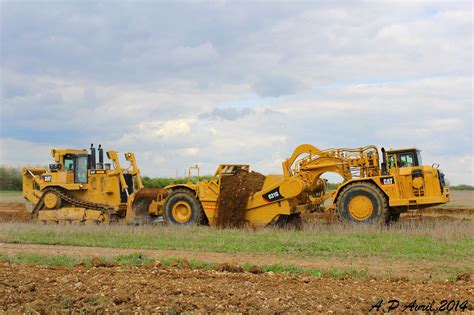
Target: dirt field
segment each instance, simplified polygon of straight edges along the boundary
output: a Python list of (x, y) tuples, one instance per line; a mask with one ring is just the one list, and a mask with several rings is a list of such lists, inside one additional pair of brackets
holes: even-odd
[[(266, 313), (285, 312), (329, 312), (342, 313), (350, 311), (368, 312), (372, 305), (383, 299), (381, 310), (388, 310), (388, 300), (397, 299), (400, 304), (396, 310), (401, 311), (411, 302), (415, 300), (419, 304), (427, 304), (434, 301), (433, 310), (438, 310), (443, 300), (458, 301), (472, 300), (474, 287), (472, 281), (467, 277), (460, 276), (458, 281), (411, 281), (401, 278), (396, 278), (381, 280), (372, 279), (332, 278), (320, 278), (267, 273), (261, 274), (221, 272), (210, 270), (191, 270), (185, 267), (165, 267), (161, 266), (143, 267), (53, 267), (20, 265), (3, 262), (0, 266), (0, 309), (10, 312), (25, 312), (30, 311), (47, 312), (71, 309), (78, 311), (164, 311), (172, 313), (183, 312), (261, 312)], [(465, 303), (466, 307), (472, 309), (472, 304)]]
[[(434, 260), (430, 261), (393, 260), (376, 257), (317, 257), (277, 256), (246, 253), (226, 253), (179, 250), (161, 250), (25, 244), (10, 244), (0, 243), (0, 253), (4, 255), (35, 254), (49, 257), (61, 255), (78, 258), (112, 257), (140, 252), (156, 261), (152, 266), (66, 267), (52, 267), (28, 264), (15, 264), (0, 260), (0, 310), (11, 313), (36, 311), (42, 313), (65, 310), (96, 312), (101, 311), (147, 311), (176, 313), (181, 312), (238, 312), (261, 313), (290, 312), (323, 312), (328, 313), (367, 312), (381, 300), (379, 311), (389, 311), (389, 300), (396, 299), (400, 305), (392, 311), (415, 311), (413, 300), (419, 306), (435, 302), (429, 310), (438, 311), (444, 300), (451, 305), (465, 306), (472, 311), (474, 298), (474, 285), (471, 274), (463, 261)], [(172, 267), (159, 265), (159, 261), (170, 257), (220, 263), (225, 262), (234, 267), (248, 262), (258, 265), (279, 263), (323, 270), (356, 268), (367, 272), (367, 276), (355, 277), (316, 277), (275, 273), (232, 272), (198, 269), (192, 270), (187, 264)], [(453, 192), (453, 200), (450, 205), (440, 208), (427, 209), (422, 216), (439, 220), (472, 220), (474, 192)], [(25, 203), (20, 196), (0, 196), (0, 221), (29, 221)], [(402, 220), (411, 220), (415, 218), (405, 216)]]

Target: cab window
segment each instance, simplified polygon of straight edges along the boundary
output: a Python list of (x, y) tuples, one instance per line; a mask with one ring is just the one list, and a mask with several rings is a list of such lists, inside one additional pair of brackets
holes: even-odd
[(418, 163), (419, 167), (421, 165), (423, 165), (421, 156), (420, 151), (416, 151), (418, 152), (416, 154)]
[(78, 183), (87, 183), (87, 174), (88, 168), (87, 170), (88, 162), (88, 157), (86, 156), (79, 156), (76, 158), (77, 166), (76, 164), (75, 177), (75, 182)]
[(414, 158), (413, 153), (401, 153), (397, 154), (398, 159), (397, 160), (398, 167), (409, 167), (414, 166)]
[(389, 168), (394, 168), (396, 167), (395, 160), (395, 155), (389, 155), (388, 158), (388, 164)]
[(64, 162), (64, 169), (67, 171), (74, 171), (74, 157), (66, 156), (65, 155)]

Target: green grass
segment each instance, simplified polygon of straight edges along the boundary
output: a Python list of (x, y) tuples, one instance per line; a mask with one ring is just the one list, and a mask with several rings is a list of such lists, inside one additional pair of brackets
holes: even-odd
[(367, 257), (377, 257), (393, 259), (460, 260), (471, 260), (474, 255), (474, 222), (443, 222), (437, 225), (410, 225), (384, 229), (372, 227), (346, 227), (338, 225), (330, 226), (321, 225), (308, 228), (301, 231), (292, 231), (269, 229), (263, 229), (255, 231), (243, 230), (222, 230), (206, 227), (193, 227), (179, 228), (175, 227), (129, 226), (108, 226), (38, 225), (14, 223), (0, 223), (0, 241), (14, 243), (89, 246), (118, 248), (169, 249), (231, 253), (245, 253), (268, 254), (279, 256), (312, 257), (340, 257), (344, 258)]
[(0, 254), (0, 259), (8, 261), (12, 263), (25, 264), (37, 264), (51, 266), (72, 266), (76, 264), (78, 260), (64, 255), (56, 256), (45, 256), (34, 254), (24, 254), (20, 253), (22, 254), (10, 255), (4, 254)]
[[(273, 273), (297, 275), (303, 275), (317, 277), (332, 277), (337, 278), (349, 276), (355, 278), (363, 277), (368, 278), (367, 271), (352, 268), (347, 270), (340, 270), (334, 269), (326, 270), (322, 270), (311, 268), (303, 268), (292, 265), (285, 265), (278, 263), (276, 264), (258, 266), (263, 273), (273, 272)], [(56, 266), (66, 266), (70, 267), (75, 265), (81, 263), (87, 268), (93, 267), (92, 259), (80, 259), (62, 255), (60, 256), (45, 256), (34, 254), (15, 254), (11, 255), (5, 254), (0, 254), (0, 260), (7, 261), (11, 263), (20, 264)], [(135, 253), (128, 255), (118, 256), (110, 259), (100, 258), (101, 262), (108, 266), (150, 266), (158, 262), (153, 259), (141, 253)], [(190, 269), (215, 270), (218, 264), (191, 259), (188, 261)], [(159, 265), (167, 267), (173, 266), (180, 267), (184, 260), (177, 258), (168, 258), (159, 261)], [(241, 266), (244, 272), (248, 272), (254, 265), (247, 263)]]
[(123, 255), (115, 257), (114, 262), (115, 262), (120, 265), (148, 265), (152, 263), (153, 259), (141, 253), (135, 253), (133, 254), (127, 255)]
[(22, 193), (21, 191), (11, 190), (0, 190), (0, 196), (12, 196), (21, 195)]

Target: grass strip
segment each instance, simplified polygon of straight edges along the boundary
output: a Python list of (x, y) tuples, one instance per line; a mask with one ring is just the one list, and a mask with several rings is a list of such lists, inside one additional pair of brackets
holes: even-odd
[[(10, 263), (18, 264), (72, 267), (78, 265), (82, 265), (87, 268), (94, 268), (94, 260), (99, 260), (102, 267), (125, 266), (148, 266), (157, 265), (167, 267), (188, 268), (192, 269), (211, 270), (216, 270), (219, 264), (192, 259), (188, 261), (180, 258), (168, 258), (157, 261), (152, 258), (141, 253), (136, 253), (118, 256), (108, 259), (104, 258), (89, 258), (83, 259), (71, 257), (63, 255), (57, 256), (46, 256), (34, 254), (0, 254), (0, 260), (6, 261)], [(292, 265), (284, 265), (279, 263), (268, 265), (262, 265), (257, 267), (251, 263), (246, 263), (241, 266), (243, 272), (249, 272), (258, 268), (258, 273), (273, 273), (295, 275), (303, 275), (315, 277), (325, 277), (342, 278), (340, 277), (366, 278), (369, 276), (367, 271), (353, 268), (345, 270), (332, 269), (328, 270), (323, 270), (311, 268), (303, 268)]]
[(180, 227), (127, 226), (123, 225), (109, 226), (38, 225), (14, 223), (0, 223), (0, 238), (1, 242), (32, 244), (64, 245), (121, 248), (200, 251), (230, 253), (244, 253), (271, 254), (277, 256), (312, 257), (339, 257), (350, 258), (375, 256), (388, 259), (472, 261), (474, 256), (474, 222), (444, 222), (438, 225), (416, 225), (391, 228), (328, 226), (323, 225), (310, 227), (300, 231), (290, 231), (265, 228), (256, 231), (246, 230), (223, 230), (206, 227)]
[(22, 192), (23, 191), (9, 190), (0, 190), (0, 196), (21, 196)]

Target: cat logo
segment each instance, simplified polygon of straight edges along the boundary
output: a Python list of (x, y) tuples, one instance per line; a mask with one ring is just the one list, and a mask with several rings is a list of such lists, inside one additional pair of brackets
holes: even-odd
[(44, 182), (51, 182), (52, 178), (52, 176), (50, 175), (46, 175), (48, 176), (44, 176), (43, 179)]
[(379, 179), (381, 180), (381, 184), (384, 185), (393, 185), (394, 183), (394, 178), (392, 177), (388, 177), (384, 178)]

